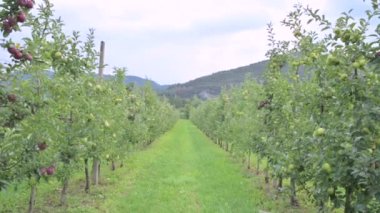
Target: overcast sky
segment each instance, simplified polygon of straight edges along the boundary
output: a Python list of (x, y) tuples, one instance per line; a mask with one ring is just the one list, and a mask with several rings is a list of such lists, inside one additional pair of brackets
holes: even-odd
[[(80, 30), (84, 36), (90, 27), (95, 29), (97, 44), (103, 39), (106, 43), (105, 61), (108, 65), (106, 72), (111, 73), (113, 67), (127, 67), (129, 75), (135, 75), (153, 80), (161, 84), (169, 84), (186, 82), (195, 78), (216, 72), (250, 64), (265, 59), (265, 53), (268, 49), (267, 42), (266, 26), (270, 21), (274, 24), (278, 38), (287, 38), (291, 34), (282, 28), (280, 22), (292, 8), (294, 4), (298, 2), (316, 9), (318, 8), (329, 17), (333, 17), (352, 8), (357, 11), (361, 11), (368, 7), (360, 0), (267, 0), (127, 0), (50, 0), (54, 5), (56, 15), (61, 17), (65, 24), (65, 31)], [(370, 4), (370, 0), (366, 0), (366, 4)], [(38, 4), (42, 0), (36, 0)]]

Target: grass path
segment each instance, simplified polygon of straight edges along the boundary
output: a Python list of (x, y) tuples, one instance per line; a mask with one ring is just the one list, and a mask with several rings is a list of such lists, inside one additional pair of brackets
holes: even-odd
[[(101, 183), (98, 187), (92, 187), (89, 194), (84, 192), (84, 180), (82, 171), (78, 171), (70, 182), (68, 196), (68, 206), (59, 206), (59, 193), (62, 187), (57, 180), (53, 179), (48, 182), (42, 182), (38, 185), (36, 207), (35, 213), (127, 213), (168, 213), (172, 212), (179, 213), (183, 212), (196, 213), (205, 212), (216, 213), (251, 213), (260, 212), (259, 209), (264, 209), (271, 213), (279, 212), (283, 213), (306, 212), (312, 211), (296, 211), (285, 204), (283, 199), (275, 199), (264, 192), (261, 178), (255, 177), (243, 169), (241, 164), (234, 161), (231, 156), (216, 145), (189, 121), (181, 119), (173, 128), (147, 148), (127, 155), (131, 156), (124, 163), (124, 167), (111, 171), (108, 164), (102, 162)], [(29, 192), (29, 185), (25, 182), (6, 191), (0, 191), (0, 213), (26, 212)]]
[(217, 147), (192, 124), (188, 121), (181, 120), (176, 124), (174, 128), (162, 137), (149, 148), (143, 152), (139, 153), (137, 157), (131, 160), (130, 165), (133, 169), (128, 176), (127, 187), (114, 194), (114, 199), (108, 199), (105, 205), (105, 209), (112, 209), (121, 212), (258, 212), (257, 207), (262, 197), (261, 193), (255, 190), (247, 178), (245, 178), (239, 166), (233, 163), (226, 153)]

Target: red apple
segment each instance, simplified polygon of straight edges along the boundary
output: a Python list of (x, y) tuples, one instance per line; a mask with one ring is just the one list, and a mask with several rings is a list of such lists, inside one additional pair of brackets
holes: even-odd
[(22, 23), (25, 22), (26, 18), (26, 14), (25, 13), (21, 11), (21, 12), (18, 13), (17, 17), (17, 21)]
[(29, 2), (28, 0), (25, 6), (25, 7), (29, 9), (33, 8), (34, 4), (34, 1), (33, 0), (29, 0)]
[(8, 52), (12, 54), (13, 55), (19, 50), (14, 46), (12, 45), (7, 48)]
[(26, 7), (29, 3), (30, 0), (18, 0), (18, 5), (22, 7)]
[(23, 55), (23, 53), (19, 50), (17, 50), (13, 55), (14, 58), (18, 60), (22, 59)]
[(15, 18), (11, 17), (7, 17), (3, 22), (3, 29), (4, 31), (9, 33), (12, 32), (12, 31), (14, 27), (17, 23), (17, 20)]
[(43, 143), (40, 143), (37, 145), (39, 150), (41, 151), (45, 150), (48, 146), (45, 142), (41, 142)]
[(8, 101), (13, 103), (16, 102), (17, 98), (18, 97), (14, 94), (8, 94), (7, 97)]
[(46, 168), (47, 175), (53, 175), (55, 172), (55, 167), (53, 166), (49, 166), (51, 167)]

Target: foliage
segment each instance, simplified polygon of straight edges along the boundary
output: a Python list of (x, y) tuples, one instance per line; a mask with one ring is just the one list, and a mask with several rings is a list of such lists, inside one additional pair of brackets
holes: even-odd
[[(53, 16), (53, 5), (47, 0), (39, 7), (37, 15), (27, 14), (35, 2), (30, 0), (4, 1), (0, 14), (2, 24), (1, 29), (4, 35), (2, 47), (8, 50), (12, 61), (0, 65), (1, 80), (0, 95), (0, 188), (5, 191), (8, 184), (28, 181), (32, 189), (30, 206), (33, 204), (35, 188), (41, 180), (48, 180), (55, 177), (66, 187), (71, 177), (79, 168), (84, 159), (122, 161), (135, 144), (149, 144), (173, 125), (178, 116), (174, 109), (165, 100), (158, 97), (151, 88), (128, 88), (124, 83), (125, 69), (115, 69), (115, 76), (107, 80), (98, 79), (93, 72), (98, 66), (96, 62), (98, 54), (95, 48), (94, 30), (90, 29), (86, 40), (82, 42), (79, 31), (67, 36), (62, 30), (63, 22)], [(30, 29), (30, 36), (23, 38), (23, 44), (17, 44), (9, 38), (15, 30), (21, 30), (22, 26)], [(25, 13), (26, 20), (13, 25), (11, 30), (6, 27), (8, 20), (21, 12)], [(48, 75), (53, 70), (53, 76)], [(66, 193), (63, 188), (62, 195)], [(22, 57), (18, 57), (20, 52)]]
[[(380, 175), (379, 120), (380, 116), (379, 105), (379, 78), (380, 26), (378, 22), (380, 15), (377, 1), (372, 1), (372, 6), (363, 17), (356, 19), (348, 12), (339, 17), (334, 24), (316, 11), (298, 4), (282, 23), (294, 33), (294, 39), (290, 41), (277, 41), (273, 32), (273, 26), (269, 23), (268, 28), (270, 49), (267, 55), (270, 59), (265, 74), (264, 84), (249, 88), (239, 88), (223, 92), (220, 98), (206, 103), (192, 110), (191, 118), (203, 131), (217, 141), (225, 143), (228, 149), (234, 153), (249, 151), (267, 159), (272, 177), (277, 179), (279, 190), (283, 191), (282, 179), (289, 178), (292, 184), (284, 190), (290, 194), (291, 205), (298, 205), (296, 192), (300, 189), (305, 191), (322, 213), (332, 209), (343, 208), (345, 212), (377, 212), (380, 201)], [(250, 92), (249, 99), (243, 96)], [(290, 67), (285, 72), (283, 67)], [(311, 24), (314, 30), (309, 30)]]

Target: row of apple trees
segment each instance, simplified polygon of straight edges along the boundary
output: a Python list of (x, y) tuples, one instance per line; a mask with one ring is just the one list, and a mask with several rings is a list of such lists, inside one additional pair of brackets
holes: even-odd
[[(298, 206), (297, 192), (302, 191), (306, 193), (321, 212), (327, 212), (333, 209), (343, 208), (345, 213), (358, 212), (380, 212), (380, 15), (378, 1), (372, 1), (372, 5), (361, 18), (355, 19), (350, 12), (343, 13), (333, 24), (317, 11), (298, 4), (282, 23), (294, 33), (294, 39), (290, 41), (276, 41), (272, 24), (268, 25), (270, 48), (267, 55), (270, 59), (261, 84), (247, 80), (242, 87), (223, 92), (219, 98), (207, 102), (192, 110), (191, 118), (195, 124), (218, 143), (233, 153), (255, 153), (258, 159), (266, 159), (268, 164), (265, 170), (266, 182), (271, 177), (276, 180), (279, 190), (289, 192), (291, 205)], [(283, 179), (290, 180), (289, 188), (283, 186)]]
[[(81, 41), (78, 31), (68, 36), (62, 30), (63, 24), (61, 20), (54, 17), (51, 2), (44, 0), (35, 13), (31, 13), (32, 8), (36, 6), (33, 0), (4, 0), (0, 10), (3, 54), (9, 56), (7, 61), (1, 61), (0, 74), (1, 78), (0, 93), (0, 190), (6, 190), (7, 186), (22, 181), (28, 181), (31, 188), (29, 207), (29, 212), (33, 211), (36, 194), (36, 188), (41, 181), (56, 177), (62, 183), (61, 204), (65, 204), (69, 182), (73, 174), (83, 169), (86, 182), (84, 190), (89, 191), (91, 178), (94, 184), (98, 183), (100, 176), (100, 163), (110, 162), (112, 169), (121, 164), (130, 151), (149, 144), (173, 125), (178, 116), (174, 109), (164, 100), (156, 95), (150, 87), (140, 88), (124, 85), (125, 69), (115, 69), (115, 75), (110, 79), (103, 80), (95, 75), (97, 56), (94, 43), (94, 31), (90, 30), (85, 41)], [(14, 41), (14, 33), (25, 28), (31, 35), (20, 40), (21, 45)]]

